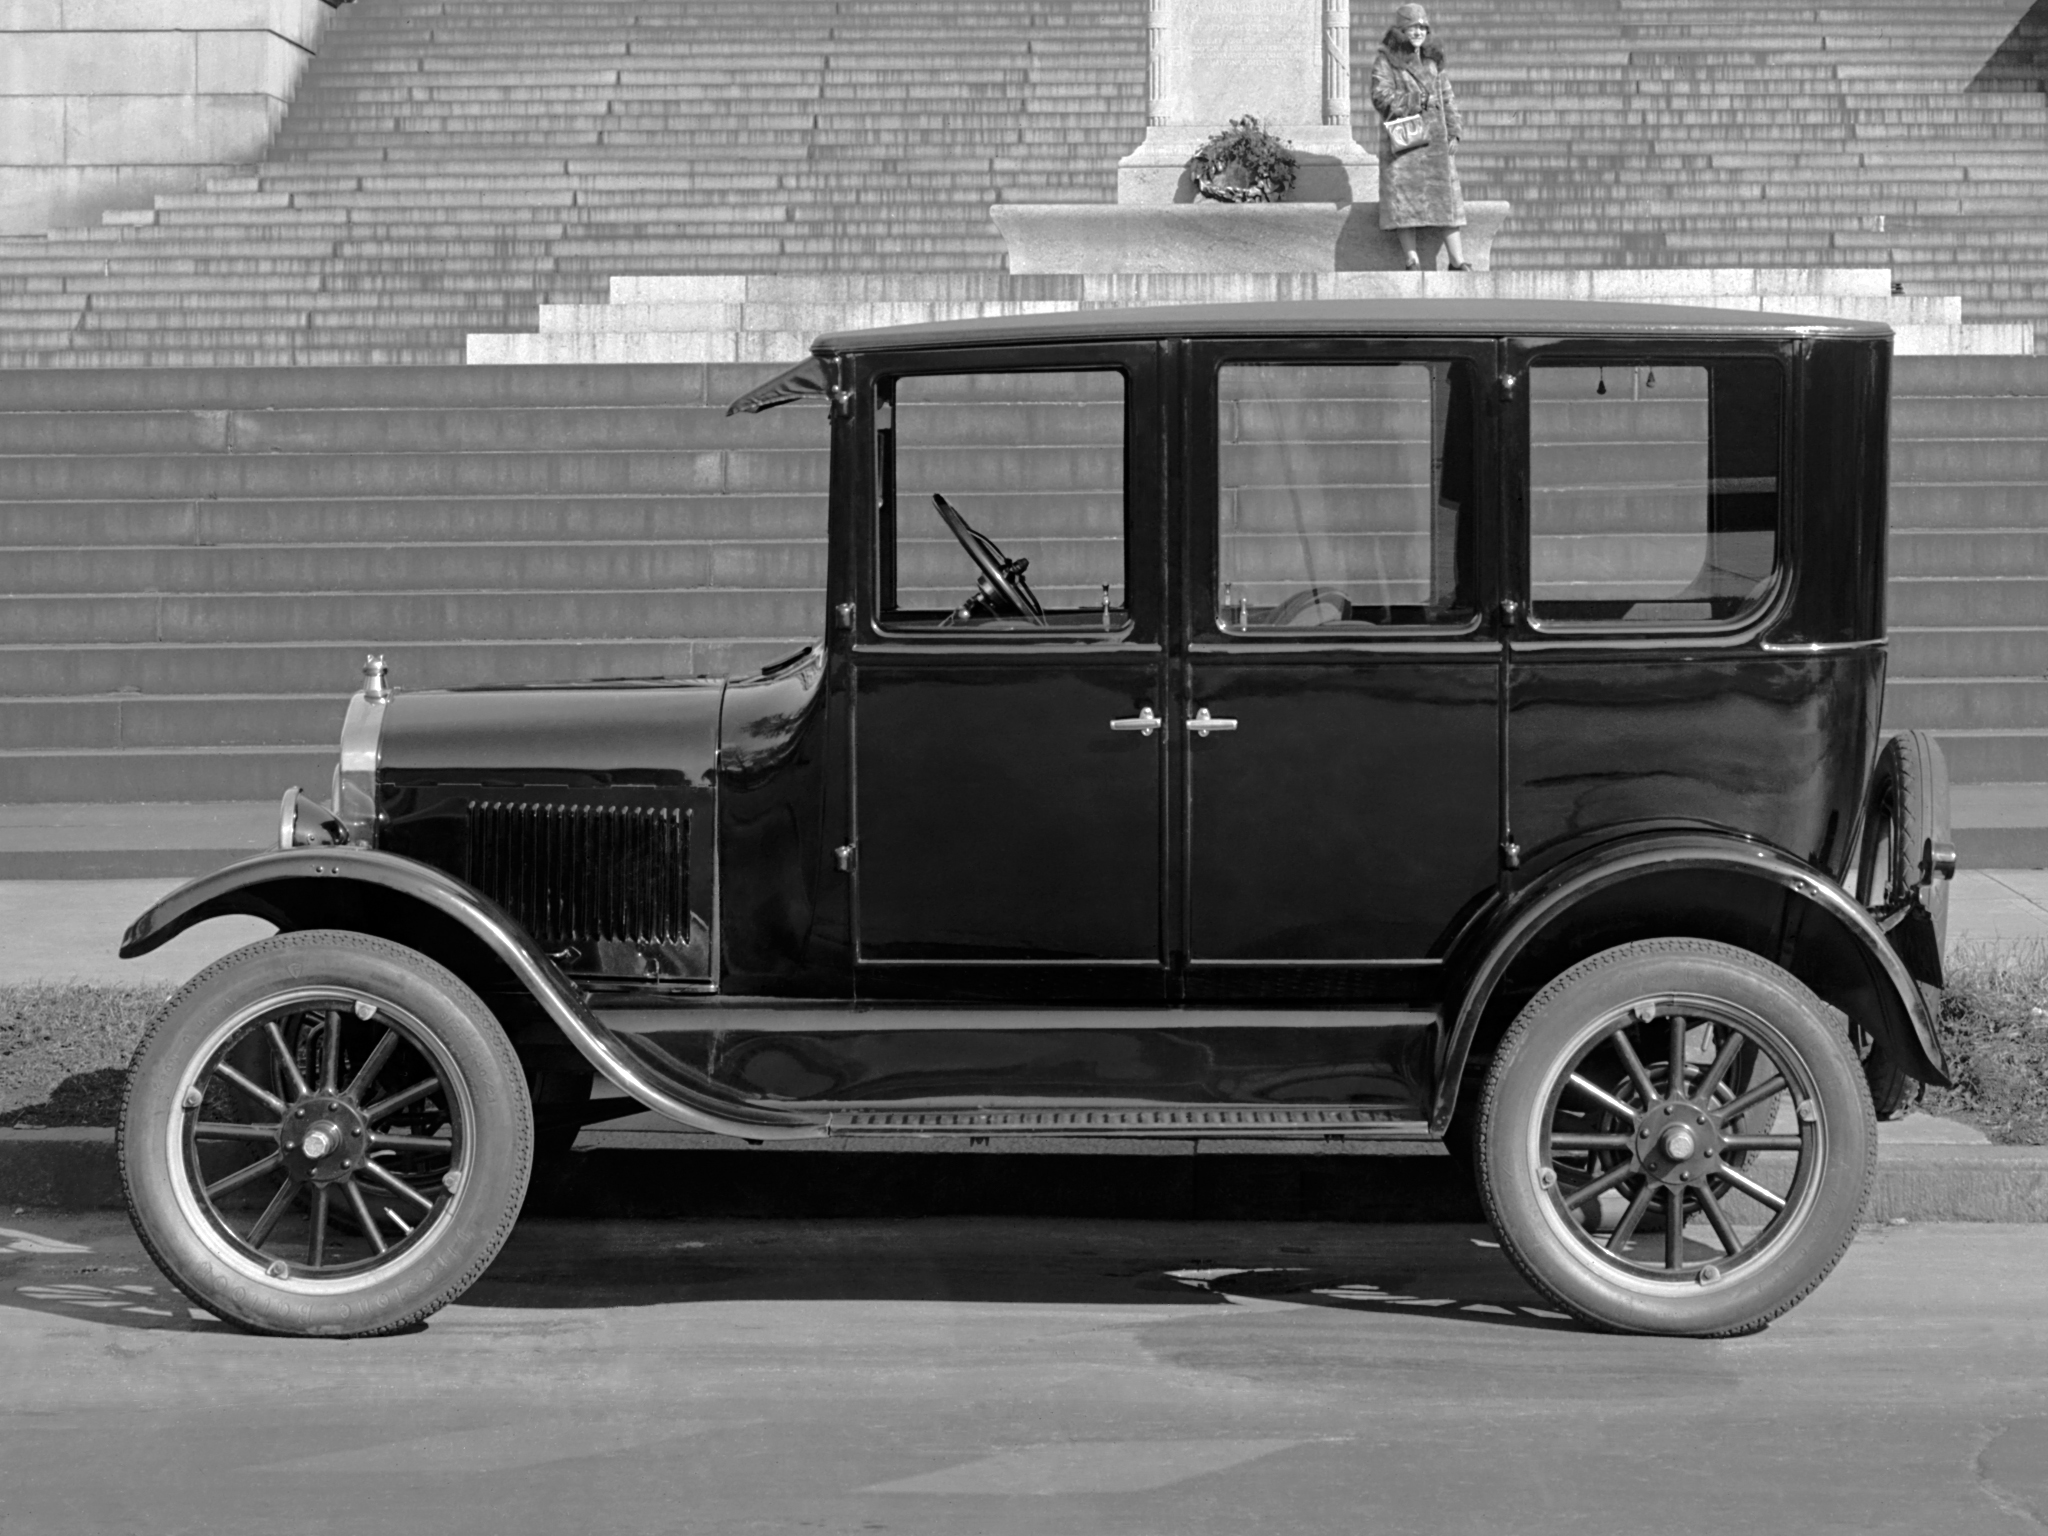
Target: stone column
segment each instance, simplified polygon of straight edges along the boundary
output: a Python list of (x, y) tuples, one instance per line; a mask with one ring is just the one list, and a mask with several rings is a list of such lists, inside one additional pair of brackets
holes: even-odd
[(1349, 18), (1347, 0), (1148, 0), (1148, 128), (1144, 143), (1118, 164), (1118, 202), (1134, 204), (1187, 202), (1195, 196), (1184, 166), (1200, 145), (1232, 119), (1250, 114), (1295, 148), (1301, 168), (1289, 202), (1347, 203), (1377, 199), (1377, 161), (1351, 136)]

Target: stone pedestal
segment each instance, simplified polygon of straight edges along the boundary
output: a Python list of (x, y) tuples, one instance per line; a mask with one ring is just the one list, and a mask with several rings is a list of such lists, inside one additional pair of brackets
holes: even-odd
[[(1349, 0), (1149, 0), (1148, 126), (1145, 141), (1119, 163), (1116, 204), (996, 204), (990, 216), (1007, 243), (1009, 271), (1020, 274), (1311, 273), (1401, 270), (1405, 259), (1397, 238), (1378, 229), (1378, 162), (1352, 135)], [(1300, 165), (1284, 203), (1235, 205), (1200, 200), (1185, 166), (1205, 142), (1234, 119), (1248, 115), (1291, 146)], [(1510, 211), (1505, 202), (1468, 202), (1463, 244), (1466, 262), (1486, 269), (1493, 240)], [(1421, 245), (1424, 266), (1434, 268), (1442, 260), (1440, 242), (1431, 235)]]
[(1191, 202), (1197, 196), (1184, 167), (1201, 145), (1233, 119), (1250, 114), (1293, 147), (1301, 166), (1288, 202), (1350, 203), (1377, 198), (1377, 162), (1351, 135), (1349, 0), (1151, 0), (1148, 16), (1148, 126), (1145, 141), (1118, 165), (1118, 203), (1143, 205)]
[[(1396, 235), (1379, 230), (1377, 201), (1342, 204), (1295, 203), (1238, 205), (1204, 201), (1190, 204), (1121, 205), (996, 204), (990, 214), (1007, 245), (1009, 271), (1018, 274), (1205, 273), (1298, 273), (1400, 270), (1405, 260)], [(1463, 245), (1466, 261), (1481, 271), (1490, 265), (1490, 248), (1509, 211), (1506, 202), (1468, 202)], [(1440, 261), (1441, 239), (1427, 234), (1418, 244), (1426, 266), (1434, 269)]]

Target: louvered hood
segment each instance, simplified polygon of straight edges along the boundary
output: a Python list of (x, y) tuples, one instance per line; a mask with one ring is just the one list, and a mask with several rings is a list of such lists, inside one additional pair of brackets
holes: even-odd
[(709, 681), (470, 690), (397, 694), (384, 720), (377, 778), (378, 846), (442, 868), (504, 907), (568, 973), (594, 983), (701, 986), (712, 980), (718, 723), (723, 684)]

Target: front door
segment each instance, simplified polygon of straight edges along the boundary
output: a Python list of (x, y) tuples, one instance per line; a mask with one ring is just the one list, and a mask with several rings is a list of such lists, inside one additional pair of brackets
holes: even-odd
[(1190, 348), (1186, 541), (1187, 644), (1179, 748), (1185, 753), (1189, 996), (1429, 997), (1450, 935), (1495, 887), (1498, 872), (1500, 643), (1493, 612), (1499, 569), (1493, 435), (1484, 399), (1493, 377), (1493, 344), (1323, 343), (1312, 346), (1216, 342)]
[(1158, 999), (1163, 993), (1162, 895), (1166, 876), (1164, 685), (1157, 474), (1139, 472), (1159, 459), (1155, 347), (1126, 345), (885, 356), (855, 386), (868, 426), (871, 523), (855, 534), (856, 612), (852, 639), (855, 905), (859, 989), (863, 996)]

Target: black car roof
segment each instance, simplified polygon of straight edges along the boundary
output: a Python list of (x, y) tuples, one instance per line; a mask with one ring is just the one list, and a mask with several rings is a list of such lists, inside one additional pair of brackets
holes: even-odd
[(812, 345), (815, 354), (1006, 343), (1176, 337), (1399, 335), (1533, 335), (1784, 336), (1891, 337), (1892, 329), (1880, 322), (1668, 304), (1573, 301), (1398, 299), (1283, 302), (1099, 309), (935, 322), (826, 334)]

